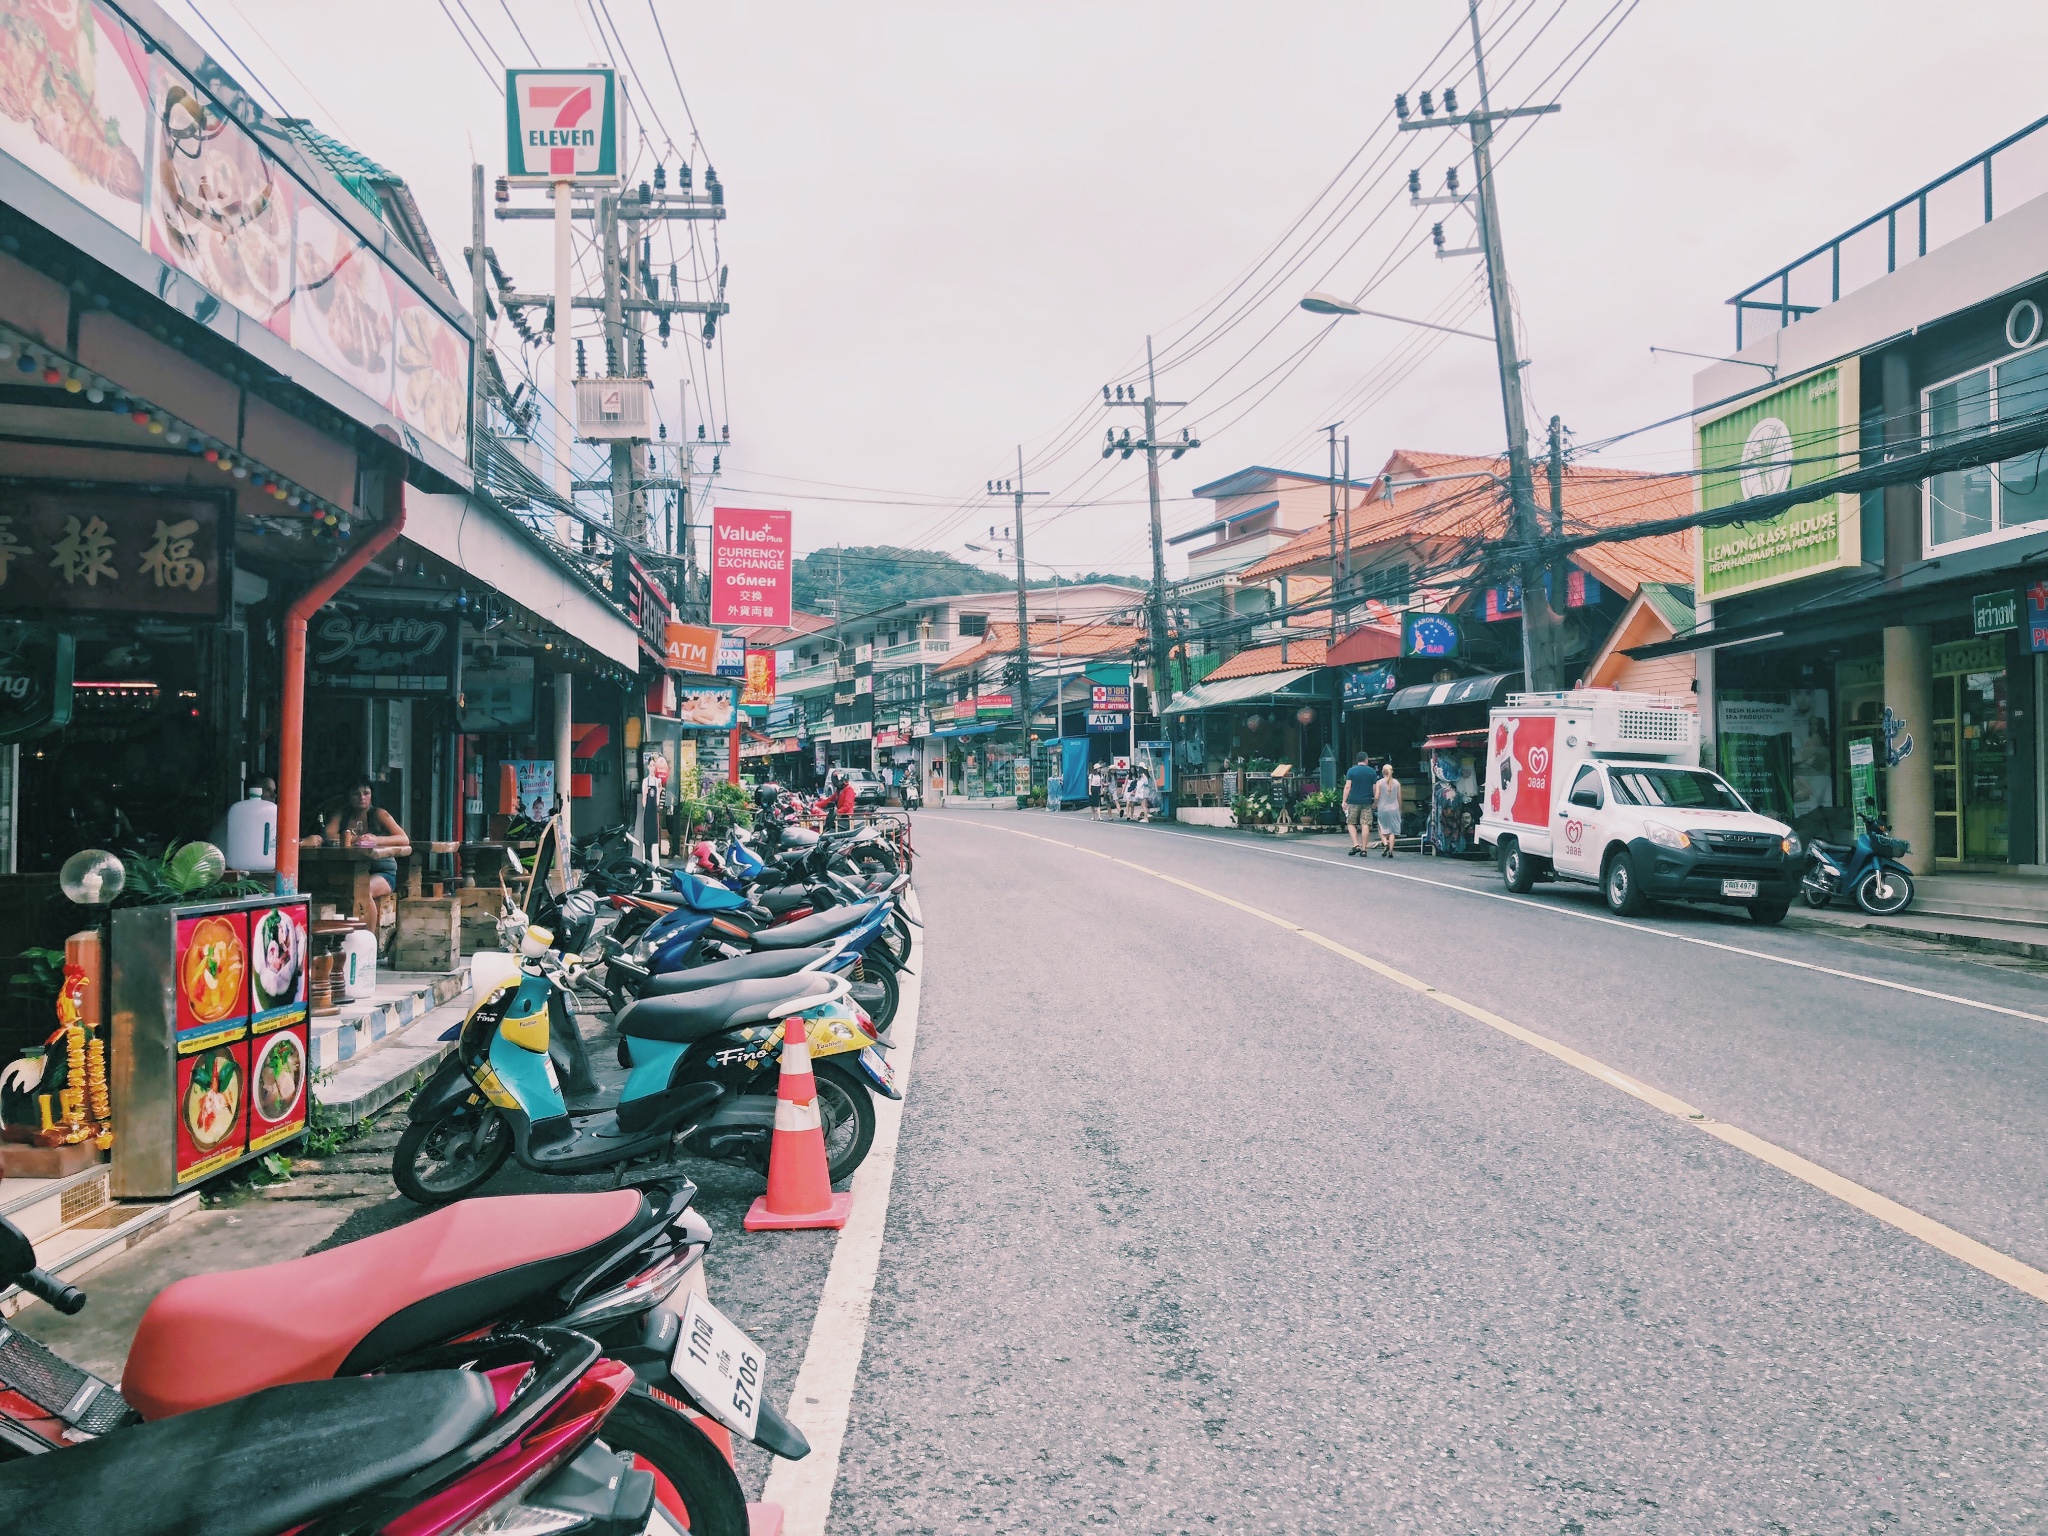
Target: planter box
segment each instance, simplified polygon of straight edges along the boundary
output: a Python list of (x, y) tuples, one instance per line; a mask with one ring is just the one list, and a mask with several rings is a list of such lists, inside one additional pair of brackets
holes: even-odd
[(1227, 828), (1233, 825), (1231, 810), (1226, 806), (1210, 807), (1184, 806), (1176, 808), (1174, 819), (1184, 824)]

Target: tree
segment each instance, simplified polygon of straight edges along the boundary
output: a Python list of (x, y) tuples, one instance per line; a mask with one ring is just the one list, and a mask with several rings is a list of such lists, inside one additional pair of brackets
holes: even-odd
[[(798, 611), (830, 615), (835, 593), (843, 582), (844, 607), (849, 614), (869, 611), (897, 602), (967, 593), (1013, 591), (1015, 580), (959, 559), (947, 552), (884, 545), (821, 549), (802, 556), (794, 562), (793, 599)], [(1061, 580), (1064, 585), (1100, 582), (1142, 588), (1141, 578), (1093, 573)], [(1029, 581), (1030, 587), (1048, 587), (1054, 583), (1050, 578)]]

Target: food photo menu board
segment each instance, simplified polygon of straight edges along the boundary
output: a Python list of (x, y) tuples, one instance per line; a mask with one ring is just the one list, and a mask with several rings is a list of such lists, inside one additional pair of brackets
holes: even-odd
[(305, 1130), (309, 1095), (308, 912), (306, 902), (260, 898), (195, 907), (145, 907), (116, 911), (112, 949), (114, 1148), (111, 1192), (119, 1196), (168, 1195), (264, 1153)]

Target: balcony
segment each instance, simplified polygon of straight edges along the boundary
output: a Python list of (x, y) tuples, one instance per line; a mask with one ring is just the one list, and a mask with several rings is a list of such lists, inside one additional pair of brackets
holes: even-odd
[(915, 639), (892, 646), (877, 648), (874, 658), (877, 665), (908, 665), (945, 658), (956, 649), (954, 642), (946, 639), (933, 638), (929, 639)]
[(2044, 117), (1727, 300), (1736, 309), (1736, 351), (1755, 343), (2048, 191), (2048, 118)]

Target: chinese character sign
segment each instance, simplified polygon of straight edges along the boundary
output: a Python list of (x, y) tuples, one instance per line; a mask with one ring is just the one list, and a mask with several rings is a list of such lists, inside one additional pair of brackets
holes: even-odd
[(113, 493), (53, 491), (22, 484), (0, 484), (0, 612), (95, 611), (218, 617), (229, 583), (224, 579), (219, 502), (209, 499)]
[(711, 621), (714, 625), (755, 626), (788, 626), (791, 621), (791, 514), (785, 511), (719, 509), (714, 510), (711, 559), (712, 606)]

